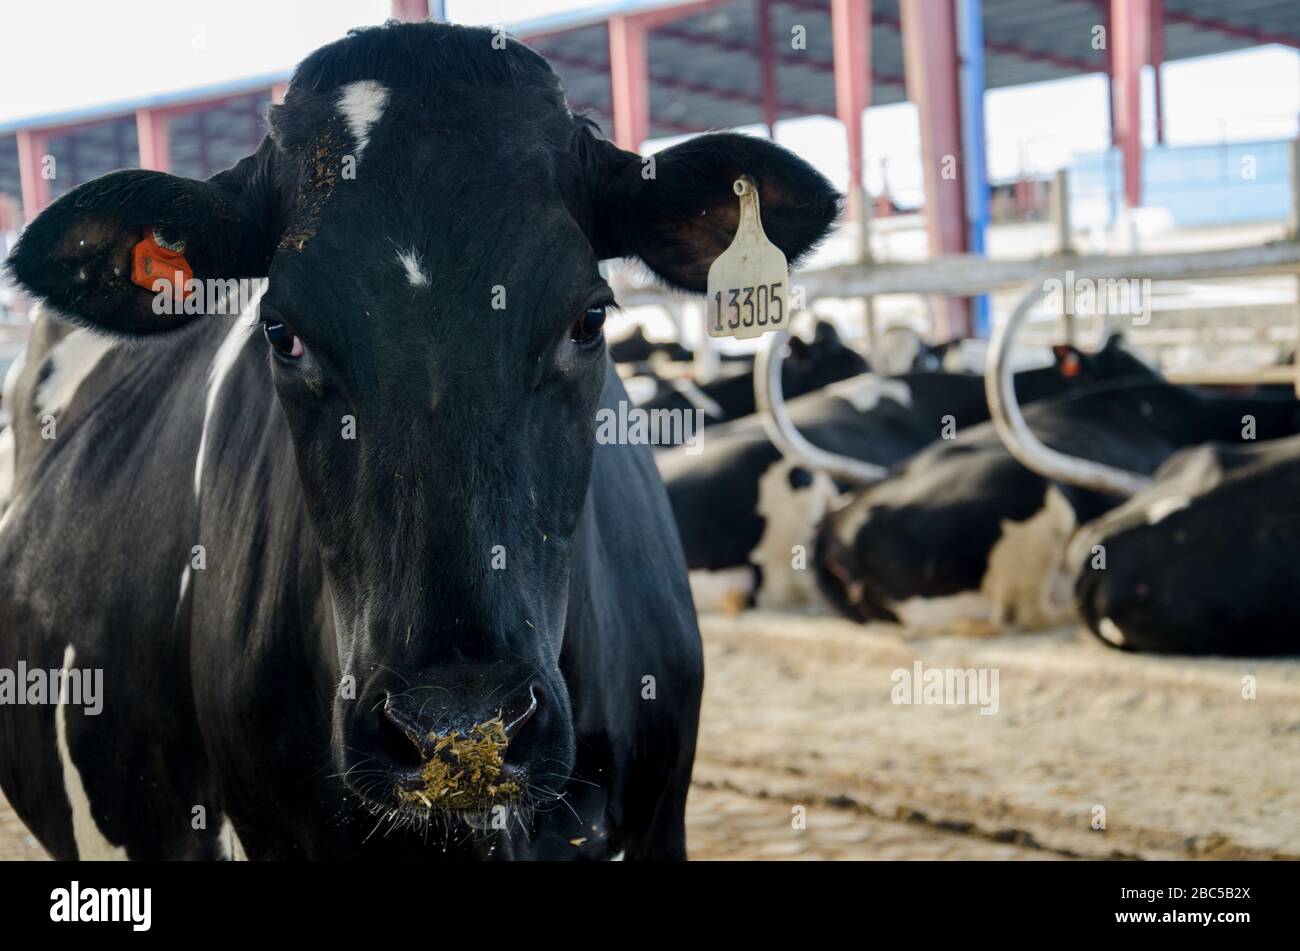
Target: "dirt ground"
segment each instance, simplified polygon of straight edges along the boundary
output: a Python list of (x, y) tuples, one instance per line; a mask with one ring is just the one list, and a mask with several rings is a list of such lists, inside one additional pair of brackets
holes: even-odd
[[(1069, 632), (987, 639), (947, 636), (907, 639), (888, 626), (866, 628), (833, 619), (752, 612), (735, 617), (705, 616), (707, 680), (695, 784), (688, 807), (689, 846), (695, 859), (978, 858), (1300, 858), (1300, 661), (1197, 660), (1125, 655)], [(919, 659), (924, 669), (979, 668), (997, 672), (997, 711), (983, 716), (978, 705), (904, 705), (891, 702), (895, 670), (911, 671)], [(38, 858), (42, 853), (7, 807), (0, 801), (0, 859)], [(1253, 677), (1255, 699), (1243, 699), (1243, 677)], [(1104, 809), (1104, 829), (1092, 828)]]

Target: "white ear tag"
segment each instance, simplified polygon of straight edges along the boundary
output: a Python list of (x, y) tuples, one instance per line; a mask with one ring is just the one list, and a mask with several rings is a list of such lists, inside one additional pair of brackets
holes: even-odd
[(707, 326), (710, 337), (756, 338), (767, 332), (785, 329), (789, 322), (787, 303), (789, 277), (786, 256), (766, 236), (762, 227), (757, 187), (749, 176), (741, 176), (732, 186), (740, 201), (739, 223), (731, 245), (715, 259), (709, 270), (707, 285)]

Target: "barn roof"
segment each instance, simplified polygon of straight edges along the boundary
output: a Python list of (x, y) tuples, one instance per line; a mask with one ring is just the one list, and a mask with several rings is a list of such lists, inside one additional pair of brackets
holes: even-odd
[[(661, 0), (624, 0), (510, 25), (507, 29), (546, 55), (563, 78), (575, 107), (589, 109), (606, 126), (611, 119), (607, 22), (612, 16), (683, 7), (681, 17), (651, 27), (648, 38), (651, 79), (651, 135), (666, 136), (697, 129), (743, 126), (762, 122), (760, 19), (765, 8), (771, 19), (771, 51), (782, 120), (807, 115), (835, 115), (829, 0), (728, 0), (716, 3), (666, 3)], [(1064, 78), (1106, 69), (1106, 52), (1093, 48), (1093, 28), (1106, 23), (1109, 3), (1104, 0), (983, 0), (986, 86), (997, 88)], [(1300, 3), (1291, 0), (1164, 0), (1166, 62), (1274, 42), (1300, 49)], [(288, 80), (288, 70), (209, 86), (0, 123), (0, 136), (24, 129), (77, 125), (146, 108), (167, 108), (191, 102), (233, 96)], [(905, 100), (899, 0), (874, 0), (872, 7), (872, 104), (886, 104)], [(790, 41), (797, 26), (805, 29), (806, 49), (793, 49)]]

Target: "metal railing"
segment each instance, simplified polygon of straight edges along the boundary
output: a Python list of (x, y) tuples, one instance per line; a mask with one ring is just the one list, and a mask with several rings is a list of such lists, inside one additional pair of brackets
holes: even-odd
[[(1075, 281), (1157, 281), (1292, 274), (1297, 278), (1296, 320), (1300, 329), (1300, 142), (1291, 149), (1292, 211), (1288, 239), (1253, 246), (1215, 251), (1110, 255), (1079, 255), (1070, 250), (1065, 175), (1056, 178), (1059, 253), (1039, 260), (995, 261), (968, 255), (951, 256), (919, 264), (877, 264), (868, 269), (853, 266), (800, 275), (809, 300), (818, 295), (842, 297), (897, 293), (914, 293), (968, 296), (1028, 283), (1010, 317), (995, 330), (985, 376), (985, 388), (993, 424), (1009, 452), (1026, 467), (1050, 479), (1113, 494), (1130, 495), (1149, 485), (1151, 477), (1056, 451), (1037, 438), (1026, 423), (1015, 394), (1011, 357), (1017, 334), (1036, 305), (1053, 289), (1051, 280), (1072, 271)], [(780, 368), (789, 334), (773, 334), (755, 367), (756, 402), (770, 438), (784, 454), (847, 482), (870, 483), (885, 477), (883, 468), (819, 449), (804, 438), (790, 420), (782, 397)], [(1291, 377), (1300, 396), (1300, 359)], [(1260, 374), (1275, 382), (1280, 373)]]

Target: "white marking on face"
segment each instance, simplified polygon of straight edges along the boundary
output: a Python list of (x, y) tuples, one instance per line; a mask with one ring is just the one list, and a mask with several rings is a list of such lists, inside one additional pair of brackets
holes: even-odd
[[(79, 860), (125, 860), (127, 856), (125, 847), (112, 845), (101, 832), (95, 821), (80, 771), (71, 758), (67, 737), (67, 677), (61, 677), (56, 714), (56, 743), (61, 764), (65, 794), (71, 807), (74, 839)], [(75, 649), (70, 643), (65, 649), (62, 665), (63, 672), (71, 671), (75, 660)]]
[[(837, 494), (833, 481), (822, 472), (811, 474), (811, 484), (795, 489), (790, 482), (790, 474), (798, 465), (784, 459), (770, 465), (759, 481), (758, 514), (765, 519), (764, 531), (758, 543), (748, 556), (749, 562), (762, 568), (762, 585), (755, 600), (759, 608), (784, 609), (822, 603), (811, 562), (815, 529)], [(794, 567), (795, 546), (803, 546), (803, 568)]]
[(846, 400), (860, 413), (870, 412), (882, 399), (889, 399), (901, 405), (910, 407), (913, 403), (910, 389), (905, 383), (868, 373), (834, 383), (824, 388), (824, 392)]
[(269, 283), (263, 280), (241, 312), (240, 317), (235, 321), (215, 353), (209, 372), (202, 431), (196, 458), (194, 477), (194, 488), (196, 499), (200, 494), (203, 468), (209, 428), (214, 411), (217, 397), (225, 378), (233, 367), (257, 323), (255, 319), (260, 301)]
[(611, 856), (609, 860), (612, 861), (624, 861), (625, 851), (621, 850), (619, 852)]
[(358, 163), (367, 147), (371, 128), (382, 117), (390, 95), (389, 88), (374, 80), (359, 80), (343, 86), (338, 99), (338, 107), (355, 143), (354, 153)]
[(1114, 646), (1121, 647), (1125, 644), (1125, 637), (1116, 623), (1108, 617), (1101, 619), (1098, 625), (1098, 632), (1101, 637)]
[(45, 362), (50, 368), (49, 374), (37, 387), (34, 396), (35, 407), (42, 414), (58, 415), (70, 404), (78, 389), (105, 354), (115, 347), (117, 340), (82, 328), (73, 330), (50, 350)]
[(397, 260), (404, 270), (409, 284), (414, 287), (426, 287), (430, 285), (430, 281), (415, 250), (411, 249), (398, 253)]
[(1187, 496), (1170, 496), (1157, 500), (1149, 506), (1146, 512), (1147, 525), (1154, 525), (1176, 512), (1186, 508), (1191, 504), (1191, 498)]

